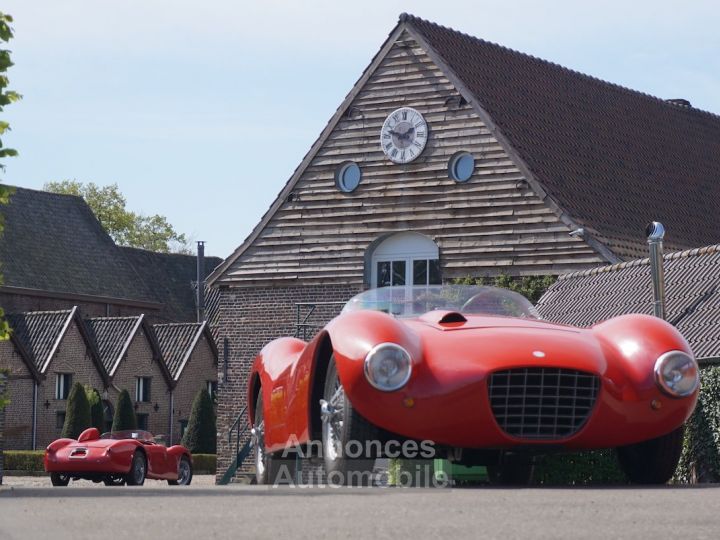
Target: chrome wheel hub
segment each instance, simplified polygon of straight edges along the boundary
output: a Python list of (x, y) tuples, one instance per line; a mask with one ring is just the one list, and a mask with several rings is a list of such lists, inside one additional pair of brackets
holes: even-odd
[(323, 448), (326, 458), (333, 461), (342, 456), (342, 443), (344, 431), (344, 410), (345, 396), (343, 388), (338, 379), (336, 379), (333, 393), (328, 400), (324, 399), (320, 400), (322, 424), (323, 428)]
[(253, 441), (253, 445), (255, 449), (255, 467), (257, 476), (262, 476), (265, 471), (265, 458), (264, 435), (264, 421), (262, 421), (252, 429)]
[(184, 485), (188, 482), (190, 474), (190, 467), (188, 462), (185, 459), (181, 460), (179, 465), (178, 482), (179, 484)]

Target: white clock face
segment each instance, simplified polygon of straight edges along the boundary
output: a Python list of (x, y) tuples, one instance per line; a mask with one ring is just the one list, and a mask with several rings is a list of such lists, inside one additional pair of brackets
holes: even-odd
[(427, 125), (422, 115), (413, 108), (403, 107), (391, 113), (385, 120), (381, 130), (380, 141), (383, 152), (393, 163), (409, 163), (418, 157), (426, 146), (428, 135)]

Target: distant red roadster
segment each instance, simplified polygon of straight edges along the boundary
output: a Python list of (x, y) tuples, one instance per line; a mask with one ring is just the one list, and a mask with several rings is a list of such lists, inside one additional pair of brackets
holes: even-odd
[(292, 469), (294, 460), (287, 450), (321, 449), (326, 474), (347, 474), (370, 467), (372, 455), (360, 456), (349, 447), (378, 448), (367, 441), (389, 442), (432, 441), (436, 451), (450, 460), (471, 465), (487, 465), (490, 480), (500, 483), (528, 483), (535, 454), (614, 447), (627, 478), (638, 483), (664, 483), (672, 476), (680, 456), (684, 423), (695, 407), (699, 383), (698, 366), (685, 339), (669, 323), (643, 314), (616, 317), (586, 330), (540, 321), (533, 306), (519, 294), (491, 287), (435, 286), (416, 288), (393, 287), (367, 291), (350, 300), (343, 312), (307, 343), (297, 338), (280, 338), (265, 346), (254, 362), (249, 380), (249, 400), (256, 443), (256, 467), (258, 483), (275, 483), (282, 465)]
[(53, 442), (47, 447), (44, 458), (45, 470), (51, 474), (51, 481), (54, 486), (67, 486), (71, 479), (85, 479), (112, 485), (142, 485), (146, 479), (167, 480), (170, 485), (189, 485), (192, 479), (192, 455), (185, 447), (178, 445), (168, 448), (155, 442), (152, 434), (146, 431), (134, 430), (111, 432), (101, 435), (96, 428), (89, 428), (82, 433), (78, 439), (59, 439)]

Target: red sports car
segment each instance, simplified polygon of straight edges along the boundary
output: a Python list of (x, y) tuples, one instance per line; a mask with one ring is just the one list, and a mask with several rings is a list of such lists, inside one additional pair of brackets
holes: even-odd
[(85, 479), (97, 482), (103, 481), (107, 485), (142, 485), (146, 479), (167, 480), (170, 485), (189, 485), (192, 479), (192, 456), (188, 449), (178, 444), (169, 448), (155, 442), (153, 435), (146, 431), (134, 430), (111, 432), (101, 435), (96, 428), (89, 428), (83, 432), (77, 440), (64, 438), (52, 442), (46, 449), (44, 458), (45, 470), (50, 473), (53, 486), (67, 486), (71, 479)]
[(250, 416), (256, 440), (256, 471), (258, 483), (273, 483), (292, 475), (295, 452), (323, 458), (327, 477), (348, 483), (353, 473), (367, 470), (378, 455), (392, 455), (392, 449), (408, 450), (427, 449), (458, 463), (487, 466), (490, 479), (500, 483), (528, 483), (535, 454), (615, 447), (622, 468), (632, 482), (665, 483), (673, 474), (681, 452), (684, 423), (695, 407), (699, 383), (698, 367), (688, 344), (673, 326), (658, 318), (642, 315), (619, 316), (587, 329), (540, 321), (532, 304), (515, 292), (490, 287), (434, 286), (416, 288), (392, 287), (367, 291), (353, 298), (338, 316), (308, 342), (287, 336), (270, 342), (256, 358), (249, 379)]

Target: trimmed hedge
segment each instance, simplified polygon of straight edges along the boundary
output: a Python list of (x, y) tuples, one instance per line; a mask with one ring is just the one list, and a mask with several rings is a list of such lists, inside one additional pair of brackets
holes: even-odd
[(539, 460), (535, 467), (532, 484), (540, 485), (614, 485), (629, 484), (621, 470), (614, 450), (609, 449), (576, 453), (549, 455)]
[(194, 474), (216, 474), (216, 454), (193, 454), (192, 457)]
[(44, 465), (43, 461), (44, 455), (44, 450), (28, 451), (4, 450), (4, 469), (7, 471), (19, 471), (40, 472), (44, 472)]
[[(5, 470), (36, 472), (44, 472), (44, 467), (43, 459), (44, 457), (44, 450), (30, 451), (5, 450), (4, 454), (5, 462)], [(194, 474), (215, 474), (216, 468), (216, 454), (196, 454), (192, 456), (193, 462)]]

